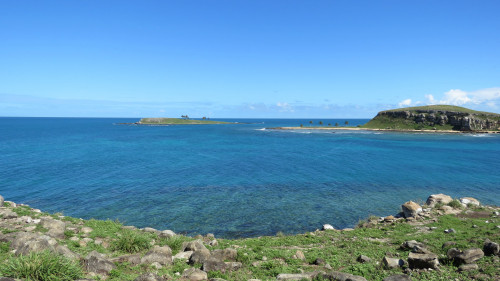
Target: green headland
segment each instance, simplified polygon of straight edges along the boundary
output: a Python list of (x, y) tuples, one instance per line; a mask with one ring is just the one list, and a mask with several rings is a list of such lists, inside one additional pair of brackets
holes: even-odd
[(200, 119), (178, 118), (143, 118), (138, 122), (135, 124), (142, 125), (191, 125), (214, 124), (234, 124), (230, 122), (214, 121), (205, 119), (199, 120)]
[(375, 117), (362, 127), (368, 129), (415, 130), (431, 130), (464, 131), (498, 131), (500, 127), (500, 114), (472, 110), (467, 108), (449, 105), (432, 105), (426, 106), (412, 107), (388, 110), (379, 112)]

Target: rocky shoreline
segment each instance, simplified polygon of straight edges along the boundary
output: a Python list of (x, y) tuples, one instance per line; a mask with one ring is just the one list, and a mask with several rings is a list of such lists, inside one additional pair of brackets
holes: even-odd
[[(422, 280), (454, 278), (458, 280), (500, 280), (499, 246), (500, 238), (500, 208), (495, 206), (484, 206), (476, 199), (469, 197), (455, 199), (443, 194), (430, 195), (424, 205), (409, 201), (401, 205), (401, 213), (384, 217), (372, 217), (362, 222), (354, 229), (335, 230), (331, 225), (325, 224), (322, 229), (300, 235), (250, 238), (233, 240), (217, 239), (212, 235), (189, 237), (178, 235), (170, 230), (158, 230), (151, 228), (138, 229), (132, 226), (124, 226), (117, 222), (79, 219), (56, 214), (49, 214), (22, 204), (6, 201), (0, 196), (0, 281), (27, 280), (184, 280), (360, 280)], [(61, 258), (53, 268), (63, 269), (70, 264), (74, 267), (72, 275), (57, 276), (29, 275), (25, 269), (34, 267), (32, 260), (39, 260), (49, 256)]]
[(425, 129), (420, 130), (400, 129), (379, 129), (356, 127), (273, 127), (264, 129), (268, 130), (329, 130), (333, 131), (337, 130), (356, 131), (375, 131), (398, 132), (404, 132), (427, 133), (440, 133), (461, 134), (500, 134), (500, 131), (479, 130), (471, 131), (442, 130), (423, 130)]

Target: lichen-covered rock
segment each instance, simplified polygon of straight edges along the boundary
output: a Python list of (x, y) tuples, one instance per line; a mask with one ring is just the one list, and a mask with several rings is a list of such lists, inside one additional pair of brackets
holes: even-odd
[(460, 272), (464, 271), (477, 270), (479, 268), (477, 264), (463, 264), (459, 266), (458, 271)]
[(98, 274), (102, 274), (107, 275), (112, 270), (116, 268), (115, 264), (110, 261), (105, 259), (103, 255), (95, 251), (93, 251), (87, 255), (83, 262), (86, 271)]
[(48, 232), (45, 234), (51, 237), (58, 238), (65, 238), (65, 237), (64, 233), (66, 228), (66, 224), (64, 222), (57, 220), (49, 218), (45, 218), (41, 220), (42, 227), (48, 229)]
[(449, 259), (453, 260), (456, 264), (470, 264), (480, 259), (484, 256), (484, 252), (481, 249), (477, 248), (473, 248), (462, 251), (458, 249), (454, 248), (452, 248), (447, 251), (447, 255)]
[(155, 262), (156, 262), (162, 265), (166, 265), (171, 264), (173, 263), (172, 254), (170, 247), (166, 246), (155, 246), (155, 247), (146, 253), (141, 259), (141, 264), (151, 264)]
[(439, 264), (438, 256), (434, 254), (427, 254), (415, 253), (411, 252), (408, 257), (408, 263), (410, 268), (415, 269), (427, 269), (425, 268), (437, 269)]
[(389, 269), (398, 268), (403, 266), (407, 263), (404, 260), (396, 258), (393, 258), (385, 256), (382, 261), (384, 268)]
[(480, 204), (479, 200), (476, 199), (471, 197), (462, 197), (464, 198), (460, 198), (460, 203), (465, 207), (467, 207), (469, 204), (475, 206), (480, 206)]
[(415, 240), (409, 240), (411, 241), (406, 241), (402, 244), (400, 248), (403, 249), (407, 250), (411, 250), (416, 246), (424, 248), (426, 246), (422, 243), (418, 242)]
[(207, 261), (212, 257), (209, 250), (207, 249), (199, 249), (201, 250), (194, 251), (192, 255), (190, 256), (189, 261), (188, 263), (192, 265), (196, 263), (202, 264)]
[(438, 203), (447, 204), (453, 201), (452, 197), (449, 196), (444, 194), (433, 194), (429, 196), (426, 202), (427, 205), (431, 207), (433, 207)]
[(192, 251), (194, 252), (200, 250), (208, 250), (202, 242), (201, 240), (194, 240), (196, 241), (184, 242), (182, 245), (182, 251)]
[(18, 214), (9, 209), (4, 209), (0, 210), (0, 218), (3, 219), (13, 219), (18, 218)]
[(176, 236), (176, 233), (170, 230), (164, 230), (160, 232), (159, 235), (160, 238), (170, 238)]
[(211, 255), (217, 259), (222, 260), (235, 261), (237, 256), (237, 250), (229, 248), (224, 249), (212, 250)]
[(176, 254), (173, 258), (174, 261), (178, 259), (184, 259), (189, 260), (191, 256), (194, 252), (192, 251), (187, 251), (185, 252), (180, 252)]
[(408, 201), (401, 206), (403, 211), (404, 217), (407, 218), (413, 217), (417, 216), (421, 211), (422, 213), (422, 207), (418, 204), (412, 201)]
[(225, 272), (227, 268), (227, 267), (226, 263), (221, 260), (211, 257), (210, 257), (203, 262), (202, 267), (201, 269), (206, 272), (212, 271), (216, 271)]
[(371, 262), (371, 259), (368, 257), (364, 255), (360, 255), (359, 257), (358, 255), (357, 261), (361, 263), (366, 263)]
[(182, 277), (186, 278), (191, 281), (196, 281), (207, 280), (208, 278), (208, 277), (207, 273), (199, 269), (195, 268), (188, 268), (183, 272)]

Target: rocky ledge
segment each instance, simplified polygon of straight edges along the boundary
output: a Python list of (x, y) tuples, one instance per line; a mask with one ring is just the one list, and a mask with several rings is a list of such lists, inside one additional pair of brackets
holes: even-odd
[(379, 112), (374, 119), (380, 119), (385, 117), (391, 120), (399, 119), (406, 123), (413, 123), (417, 125), (436, 127), (441, 126), (450, 125), (453, 130), (462, 131), (474, 131), (489, 130), (494, 131), (499, 130), (500, 126), (499, 114), (470, 113), (457, 111), (435, 110), (430, 109), (426, 110), (419, 109), (421, 110), (395, 110)]
[[(452, 278), (456, 280), (500, 280), (499, 255), (500, 226), (498, 220), (500, 207), (481, 205), (479, 201), (470, 197), (455, 199), (443, 194), (433, 194), (422, 204), (411, 201), (402, 204), (400, 213), (383, 217), (372, 217), (360, 223), (355, 229), (336, 230), (332, 225), (326, 224), (319, 230), (300, 235), (250, 238), (233, 240), (217, 239), (211, 233), (205, 236), (189, 237), (179, 235), (170, 230), (161, 231), (151, 228), (138, 229), (132, 226), (124, 226), (117, 222), (78, 219), (57, 214), (49, 214), (22, 204), (6, 201), (0, 195), (0, 280), (135, 280), (140, 281), (169, 280), (382, 280), (442, 280)], [(57, 261), (44, 271), (43, 265), (52, 262), (49, 257), (57, 257)], [(62, 271), (71, 265), (69, 272)]]

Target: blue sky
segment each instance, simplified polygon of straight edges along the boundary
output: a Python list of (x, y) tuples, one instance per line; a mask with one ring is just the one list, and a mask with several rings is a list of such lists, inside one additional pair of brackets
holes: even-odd
[(39, 1), (0, 1), (0, 116), (136, 117), (177, 116), (187, 113), (191, 116), (277, 118), (372, 118), (378, 111), (403, 106), (446, 103), (500, 113), (500, 1), (384, 1), (293, 1), (245, 0), (113, 1), (109, 0)]

